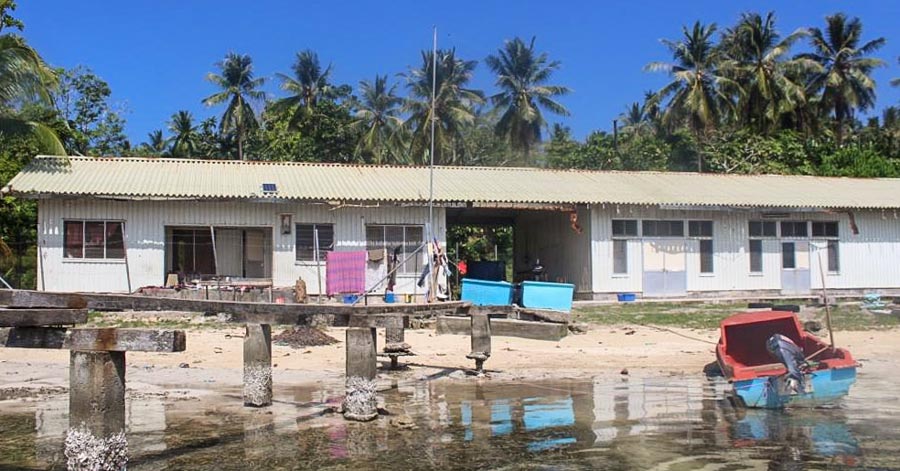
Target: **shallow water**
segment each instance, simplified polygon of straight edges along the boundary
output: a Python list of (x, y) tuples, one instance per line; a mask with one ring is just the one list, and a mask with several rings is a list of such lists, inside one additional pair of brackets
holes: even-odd
[[(900, 469), (900, 405), (896, 393), (896, 374), (879, 374), (893, 369), (889, 362), (873, 362), (861, 371), (851, 395), (835, 408), (781, 411), (735, 410), (726, 397), (727, 384), (698, 376), (646, 377), (599, 377), (589, 380), (496, 382), (472, 379), (401, 383), (388, 386), (380, 395), (390, 415), (366, 424), (350, 423), (333, 414), (322, 414), (328, 405), (340, 402), (340, 382), (277, 390), (275, 406), (263, 409), (242, 408), (238, 390), (185, 400), (138, 396), (128, 400), (130, 470), (189, 469), (550, 469), (648, 469), (671, 470), (716, 469), (822, 469), (863, 468)], [(61, 444), (67, 423), (67, 396), (55, 395), (36, 401), (0, 401), (0, 469), (64, 469)], [(399, 426), (408, 416), (415, 428)]]

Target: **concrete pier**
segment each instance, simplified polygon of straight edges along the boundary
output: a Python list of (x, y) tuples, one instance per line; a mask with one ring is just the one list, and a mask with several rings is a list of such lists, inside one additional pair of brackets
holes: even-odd
[(390, 369), (395, 370), (399, 368), (399, 357), (412, 355), (411, 351), (411, 346), (405, 342), (405, 325), (408, 321), (402, 317), (395, 317), (390, 319), (385, 329), (385, 344), (383, 354), (390, 359)]
[(69, 429), (64, 446), (68, 470), (123, 470), (127, 462), (127, 443), (125, 439), (125, 352), (83, 351), (72, 350), (70, 354)]
[(347, 328), (346, 335), (346, 390), (343, 405), (343, 414), (347, 420), (364, 421), (372, 420), (378, 416), (376, 394), (377, 389), (375, 380), (377, 367), (376, 332), (374, 328)]
[(245, 328), (245, 334), (243, 346), (243, 398), (245, 406), (258, 407), (268, 406), (272, 404), (272, 357), (271, 324), (247, 324)]
[(376, 332), (374, 328), (348, 328), (346, 331), (346, 378), (360, 377), (369, 380), (373, 380), (376, 376), (377, 367), (376, 344)]
[(487, 314), (473, 313), (471, 316), (471, 344), (472, 352), (466, 357), (475, 360), (476, 364), (476, 370), (479, 374), (483, 374), (483, 364), (491, 356), (491, 331), (490, 320)]

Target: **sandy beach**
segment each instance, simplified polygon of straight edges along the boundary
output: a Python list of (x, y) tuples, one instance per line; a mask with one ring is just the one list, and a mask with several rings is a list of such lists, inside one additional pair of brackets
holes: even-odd
[[(699, 375), (704, 365), (714, 360), (714, 343), (718, 337), (717, 330), (628, 326), (591, 325), (587, 333), (569, 336), (557, 342), (495, 336), (492, 341), (492, 357), (485, 363), (491, 380), (578, 378), (605, 374), (618, 375), (626, 368), (630, 374), (651, 375)], [(231, 388), (241, 385), (243, 327), (187, 329), (187, 351), (173, 354), (131, 353), (127, 355), (127, 380), (130, 394), (177, 392), (188, 396), (219, 388)], [(444, 377), (463, 378), (462, 370), (473, 368), (473, 362), (464, 357), (470, 350), (470, 337), (461, 335), (438, 335), (431, 329), (409, 330), (405, 334), (415, 356), (404, 358), (407, 368), (397, 371), (380, 370), (380, 377), (411, 380)], [(324, 332), (341, 342), (332, 345), (298, 348), (273, 345), (274, 384), (276, 389), (341, 377), (345, 371), (344, 328), (327, 328)], [(62, 350), (0, 349), (0, 390), (43, 390), (64, 391), (68, 382), (68, 352)], [(900, 353), (900, 329), (864, 331), (840, 331), (835, 333), (836, 344), (849, 349), (864, 366), (868, 359), (893, 357)], [(379, 329), (378, 349), (384, 345), (384, 331)], [(279, 325), (273, 329), (273, 334), (283, 330)]]

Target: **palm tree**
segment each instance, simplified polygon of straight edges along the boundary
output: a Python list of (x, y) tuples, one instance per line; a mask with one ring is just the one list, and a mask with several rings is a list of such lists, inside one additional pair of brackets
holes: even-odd
[[(896, 87), (900, 86), (900, 78), (896, 78), (891, 80), (891, 85)], [(900, 57), (898, 57), (898, 63), (900, 63)]]
[(395, 157), (395, 150), (398, 137), (397, 132), (402, 124), (399, 107), (403, 100), (395, 94), (397, 84), (387, 86), (387, 76), (376, 75), (374, 82), (360, 81), (360, 97), (354, 105), (357, 110), (355, 114), (356, 120), (354, 124), (362, 129), (362, 133), (356, 149), (357, 156), (368, 157), (375, 163), (383, 163), (385, 157)]
[(673, 54), (674, 63), (653, 62), (647, 65), (644, 70), (667, 72), (674, 79), (656, 93), (660, 101), (669, 98), (663, 120), (670, 126), (677, 122), (685, 121), (697, 135), (717, 127), (727, 113), (733, 110), (733, 104), (730, 98), (730, 94), (741, 94), (736, 83), (721, 74), (718, 67), (720, 53), (713, 44), (712, 37), (716, 30), (716, 24), (706, 26), (697, 21), (691, 30), (684, 26), (682, 41), (660, 40)]
[(156, 156), (160, 156), (164, 155), (167, 149), (168, 141), (164, 136), (162, 130), (158, 129), (148, 133), (148, 141), (144, 144), (144, 148), (152, 155)]
[(181, 110), (173, 114), (167, 128), (172, 132), (170, 154), (174, 157), (191, 157), (196, 156), (200, 138), (198, 132), (198, 127), (194, 124), (192, 115), (189, 111)]
[(300, 105), (308, 111), (315, 107), (320, 97), (329, 97), (334, 89), (330, 83), (332, 68), (330, 64), (323, 71), (318, 56), (314, 51), (308, 49), (296, 54), (295, 61), (291, 68), (294, 76), (279, 73), (275, 74), (282, 81), (281, 88), (293, 95), (278, 101), (280, 106), (293, 108)]
[(264, 99), (265, 93), (259, 89), (264, 83), (264, 78), (254, 78), (251, 56), (232, 53), (228, 53), (224, 61), (217, 64), (221, 71), (221, 75), (213, 73), (207, 74), (207, 80), (217, 85), (222, 90), (202, 100), (208, 106), (214, 106), (227, 102), (227, 107), (220, 121), (220, 129), (222, 133), (234, 132), (237, 138), (238, 148), (238, 159), (243, 161), (243, 144), (247, 131), (258, 127), (258, 122), (251, 104)]
[[(443, 164), (458, 163), (465, 154), (463, 132), (466, 127), (474, 124), (475, 118), (474, 107), (485, 103), (483, 92), (466, 88), (478, 61), (465, 61), (456, 57), (454, 49), (437, 51), (435, 68), (432, 63), (435, 57), (432, 51), (422, 51), (422, 65), (404, 74), (409, 92), (409, 97), (405, 100), (402, 110), (410, 115), (405, 124), (411, 131), (410, 155), (412, 160), (429, 163), (428, 154), (430, 141), (431, 119), (435, 121), (435, 149), (434, 162)], [(433, 71), (436, 71), (436, 86), (432, 87)], [(435, 91), (434, 107), (432, 105), (432, 90)]]
[(799, 57), (813, 60), (821, 66), (821, 70), (813, 75), (807, 87), (815, 92), (821, 91), (821, 103), (825, 111), (834, 115), (836, 140), (839, 145), (842, 141), (845, 124), (853, 117), (854, 110), (863, 110), (871, 108), (875, 102), (875, 82), (869, 75), (874, 68), (885, 64), (881, 59), (866, 57), (883, 46), (886, 42), (884, 38), (878, 38), (861, 45), (862, 23), (858, 18), (848, 19), (842, 12), (826, 17), (827, 28), (825, 33), (817, 27), (809, 30), (813, 52), (799, 55)]
[(13, 34), (0, 35), (0, 133), (34, 137), (42, 152), (58, 155), (65, 155), (66, 151), (57, 135), (48, 127), (40, 123), (20, 118), (16, 112), (16, 106), (21, 103), (34, 100), (45, 103), (51, 103), (50, 91), (58, 82), (56, 72), (49, 67), (35, 50), (29, 46), (23, 38)]
[(773, 12), (768, 12), (764, 19), (759, 13), (744, 13), (735, 28), (727, 30), (721, 43), (726, 58), (720, 65), (720, 70), (739, 84), (744, 93), (739, 97), (738, 105), (742, 122), (764, 133), (777, 124), (781, 116), (805, 104), (806, 97), (804, 80), (812, 73), (820, 72), (821, 68), (816, 62), (803, 57), (787, 58), (787, 54), (794, 43), (809, 33), (806, 29), (798, 29), (783, 39), (775, 27), (775, 17)]
[(495, 132), (509, 141), (511, 148), (523, 152), (527, 158), (534, 144), (541, 141), (541, 132), (547, 125), (542, 112), (542, 108), (557, 115), (568, 116), (570, 112), (554, 98), (570, 93), (568, 87), (546, 84), (560, 65), (560, 61), (549, 61), (547, 53), (536, 53), (534, 47), (535, 37), (527, 45), (518, 37), (506, 42), (496, 55), (489, 55), (484, 62), (497, 75), (496, 84), (502, 91), (490, 97), (492, 104), (496, 107), (504, 110), (496, 125)]

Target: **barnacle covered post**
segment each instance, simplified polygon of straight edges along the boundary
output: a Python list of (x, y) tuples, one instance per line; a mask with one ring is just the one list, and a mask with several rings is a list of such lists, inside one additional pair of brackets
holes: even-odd
[(243, 348), (243, 400), (245, 406), (258, 407), (268, 406), (272, 404), (272, 361), (271, 324), (246, 324)]
[(377, 389), (375, 380), (377, 367), (376, 332), (374, 328), (366, 327), (353, 327), (346, 329), (346, 393), (343, 403), (343, 409), (344, 417), (350, 420), (367, 421), (376, 418), (378, 414), (377, 410), (376, 393)]
[(80, 351), (72, 350), (70, 355), (69, 428), (65, 442), (65, 452), (68, 470), (123, 470), (127, 462), (127, 443), (125, 437), (125, 351)]
[(490, 319), (486, 313), (471, 313), (471, 353), (467, 355), (467, 358), (475, 360), (476, 364), (476, 371), (479, 375), (483, 373), (483, 364), (491, 356), (491, 336)]

